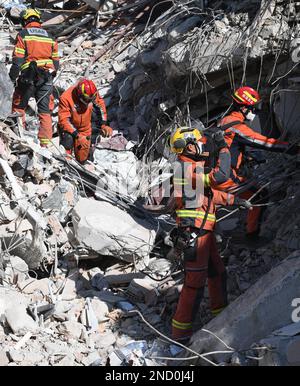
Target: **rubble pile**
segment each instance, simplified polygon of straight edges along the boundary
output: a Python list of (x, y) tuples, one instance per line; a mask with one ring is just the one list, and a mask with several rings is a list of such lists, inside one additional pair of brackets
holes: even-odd
[[(55, 131), (57, 120), (57, 104), (60, 93), (84, 75), (94, 80), (108, 107), (110, 125), (114, 128), (114, 136), (99, 143), (94, 154), (94, 163), (89, 162), (84, 166), (66, 157), (58, 137), (54, 136), (51, 147), (43, 150), (36, 141), (37, 127), (36, 106), (31, 100), (27, 118), (28, 131), (24, 132), (18, 118), (10, 116), (12, 85), (8, 77), (14, 39), (19, 29), (18, 16), (26, 3), (0, 1), (0, 208), (0, 365), (76, 365), (81, 366), (118, 365), (166, 365), (172, 363), (168, 358), (181, 355), (183, 362), (190, 359), (168, 341), (171, 322), (183, 282), (183, 273), (179, 262), (169, 252), (170, 248), (163, 239), (175, 223), (171, 215), (151, 214), (144, 204), (154, 203), (147, 182), (149, 170), (160, 173), (150, 188), (159, 187), (162, 180), (169, 178), (165, 138), (171, 126), (196, 123), (205, 129), (228, 108), (230, 92), (244, 80), (260, 88), (265, 100), (260, 120), (255, 122), (256, 128), (269, 135), (279, 134), (295, 143), (299, 140), (299, 70), (295, 62), (299, 29), (297, 22), (298, 3), (275, 0), (230, 1), (180, 1), (88, 0), (69, 3), (35, 2), (45, 13), (43, 27), (58, 38), (61, 58), (61, 67), (54, 82), (56, 90)], [(263, 247), (253, 248), (231, 242), (232, 233), (242, 225), (243, 213), (232, 216), (233, 226), (227, 230), (225, 222), (220, 222), (222, 258), (227, 262), (229, 307), (214, 319), (208, 309), (209, 298), (206, 290), (197, 319), (198, 330), (191, 348), (200, 354), (220, 350), (229, 352), (208, 356), (217, 365), (299, 364), (299, 328), (289, 326), (293, 309), (289, 300), (297, 295), (299, 279), (299, 176), (297, 159), (284, 154), (267, 155), (262, 162), (249, 170), (248, 184), (268, 188), (268, 201), (261, 233), (271, 241)]]

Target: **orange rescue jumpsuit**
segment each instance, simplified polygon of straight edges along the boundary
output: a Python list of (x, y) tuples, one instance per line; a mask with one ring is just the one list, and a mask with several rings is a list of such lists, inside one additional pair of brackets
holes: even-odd
[(213, 187), (227, 180), (230, 173), (230, 154), (228, 148), (222, 148), (220, 152), (217, 166), (208, 173), (204, 175), (204, 161), (196, 162), (187, 157), (182, 155), (178, 157), (181, 175), (175, 172), (174, 181), (174, 192), (176, 203), (176, 219), (181, 234), (189, 235), (195, 233), (195, 243), (184, 249), (184, 257), (185, 279), (175, 314), (172, 320), (172, 338), (179, 341), (188, 339), (192, 334), (192, 323), (197, 313), (202, 299), (207, 278), (212, 312), (218, 313), (227, 305), (226, 270), (218, 252), (215, 237), (213, 232), (216, 220), (216, 205), (234, 205), (234, 195), (213, 189)]
[(107, 113), (104, 100), (98, 94), (95, 101), (86, 105), (79, 100), (75, 85), (66, 90), (60, 97), (58, 115), (62, 138), (67, 135), (73, 135), (74, 142), (69, 146), (65, 144), (64, 139), (62, 143), (70, 154), (74, 147), (75, 158), (82, 163), (88, 159), (91, 145), (92, 128), (92, 124), (91, 122), (93, 109), (96, 108), (100, 110), (102, 115), (102, 125), (98, 129), (106, 129), (111, 136), (112, 132), (112, 129), (106, 125), (107, 121)]
[[(245, 146), (267, 150), (275, 152), (284, 152), (291, 148), (288, 142), (281, 141), (273, 138), (269, 138), (251, 129), (245, 122), (245, 117), (241, 112), (233, 111), (233, 112), (221, 120), (220, 125), (226, 125), (232, 122), (240, 121), (241, 122), (226, 129), (224, 138), (229, 148), (231, 155), (231, 165), (232, 169), (230, 178), (224, 183), (218, 186), (218, 189), (228, 191), (238, 186), (240, 183), (245, 181), (245, 178), (241, 176), (239, 170), (242, 163), (245, 150)], [(249, 210), (247, 216), (247, 233), (250, 234), (258, 231), (259, 227), (259, 221), (262, 211), (261, 207), (253, 207), (252, 210)], [(251, 191), (243, 192), (240, 196), (241, 198), (248, 199), (256, 192), (255, 188)]]
[[(51, 73), (58, 70), (59, 64), (58, 44), (49, 34), (46, 30), (42, 29), (40, 22), (31, 22), (26, 25), (26, 28), (22, 29), (17, 36), (13, 56), (13, 63), (10, 72), (10, 78), (14, 83), (19, 76), (17, 85), (14, 92), (13, 99), (12, 112), (21, 112), (24, 127), (25, 129), (25, 113), (30, 97), (35, 97), (37, 102), (40, 127), (38, 136), (42, 146), (46, 146), (50, 141), (52, 137), (52, 121), (51, 114), (54, 108), (53, 87), (53, 77)], [(34, 71), (30, 63), (36, 62), (37, 67)]]

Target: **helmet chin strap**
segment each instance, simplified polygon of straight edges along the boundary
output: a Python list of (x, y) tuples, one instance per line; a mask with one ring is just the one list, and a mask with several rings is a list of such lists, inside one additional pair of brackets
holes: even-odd
[(199, 157), (200, 158), (202, 154), (203, 150), (203, 148), (202, 144), (197, 142), (196, 144), (195, 142), (196, 153), (196, 157)]
[(203, 152), (203, 147), (202, 143), (196, 142), (192, 143), (194, 144), (196, 151), (196, 153), (194, 154), (189, 154), (189, 157), (194, 160), (197, 161), (201, 160), (203, 156), (202, 154)]
[(82, 97), (79, 97), (80, 102), (86, 106), (90, 103), (91, 102), (89, 102)]

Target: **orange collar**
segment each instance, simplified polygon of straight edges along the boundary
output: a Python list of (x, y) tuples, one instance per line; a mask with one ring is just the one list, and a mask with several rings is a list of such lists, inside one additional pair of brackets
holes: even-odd
[(237, 120), (243, 122), (245, 121), (245, 117), (244, 116), (241, 112), (237, 111), (232, 111), (229, 116), (236, 118), (233, 120)]
[(41, 28), (41, 23), (37, 22), (31, 22), (27, 24), (26, 24), (25, 28), (27, 29), (28, 28)]
[(178, 158), (180, 161), (193, 163), (200, 162), (204, 164), (206, 162), (204, 161), (196, 161), (192, 159), (185, 155), (180, 155), (182, 154), (178, 155)]

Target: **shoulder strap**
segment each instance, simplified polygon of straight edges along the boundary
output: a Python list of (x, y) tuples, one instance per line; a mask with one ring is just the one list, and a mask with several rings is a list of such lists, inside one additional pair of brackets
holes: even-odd
[(219, 129), (224, 131), (229, 128), (235, 125), (242, 123), (242, 121), (233, 121), (229, 123), (226, 123), (228, 124), (218, 126)]

